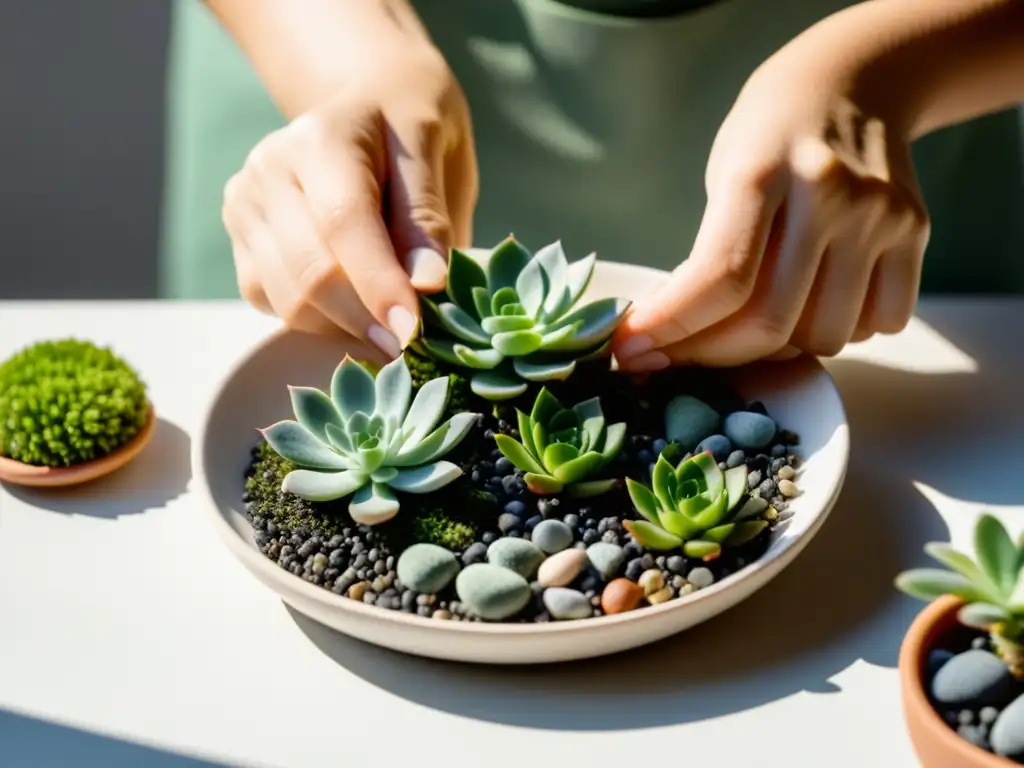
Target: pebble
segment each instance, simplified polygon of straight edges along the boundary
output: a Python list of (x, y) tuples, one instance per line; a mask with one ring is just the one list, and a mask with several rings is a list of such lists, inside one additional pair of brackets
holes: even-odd
[(623, 548), (615, 544), (606, 542), (597, 542), (591, 544), (586, 551), (591, 565), (601, 576), (605, 580), (611, 579), (618, 571), (624, 562), (626, 556)]
[(631, 560), (627, 563), (625, 574), (628, 579), (635, 582), (638, 580), (645, 569), (641, 558), (638, 557)]
[(777, 474), (780, 480), (792, 480), (795, 476), (795, 471), (790, 465), (785, 465), (778, 469)]
[(540, 565), (537, 575), (537, 580), (543, 587), (563, 587), (568, 585), (578, 576), (588, 560), (587, 551), (573, 548), (561, 551), (549, 557)]
[(435, 593), (444, 589), (459, 572), (460, 564), (452, 552), (440, 546), (427, 543), (417, 543), (404, 550), (397, 562), (397, 577), (407, 588), (418, 592)]
[(353, 600), (362, 601), (365, 595), (370, 586), (368, 582), (364, 581), (361, 581), (354, 584), (348, 589), (347, 596)]
[(435, 619), (444, 620), (448, 620), (452, 618), (452, 614), (447, 610), (442, 609), (438, 609), (433, 612), (431, 618)]
[(646, 596), (649, 596), (665, 587), (665, 580), (661, 571), (656, 569), (650, 569), (642, 573), (638, 581), (639, 586), (643, 589)]
[(532, 532), (532, 541), (539, 548), (550, 555), (562, 551), (571, 545), (573, 541), (573, 532), (562, 520), (550, 519), (538, 523)]
[(507, 533), (514, 529), (520, 528), (522, 524), (520, 516), (506, 512), (500, 515), (497, 522), (498, 526), (502, 533)]
[(949, 707), (972, 708), (987, 706), (1001, 707), (1009, 703), (1016, 689), (1015, 682), (1006, 664), (996, 655), (986, 650), (972, 649), (955, 656), (943, 665), (931, 682), (931, 692), (936, 701)]
[(555, 619), (566, 620), (581, 619), (590, 617), (592, 613), (592, 607), (588, 598), (582, 593), (578, 591), (561, 587), (554, 587), (545, 590), (543, 594), (543, 603), (549, 614)]
[(653, 605), (663, 603), (671, 599), (674, 595), (671, 587), (665, 587), (647, 596), (648, 602)]
[(668, 443), (665, 439), (659, 438), (654, 440), (651, 447), (652, 450), (655, 455), (659, 455), (668, 448)]
[(684, 573), (686, 565), (686, 561), (683, 557), (676, 555), (666, 558), (666, 568), (673, 573), (681, 575)]
[(481, 542), (473, 542), (465, 551), (462, 555), (462, 563), (467, 566), (477, 562), (482, 562), (486, 560), (488, 551), (487, 546)]
[(512, 570), (527, 579), (531, 579), (545, 558), (544, 553), (533, 543), (522, 539), (508, 538), (502, 538), (494, 542), (486, 551), (487, 560), (492, 564)]
[(698, 567), (691, 570), (686, 577), (688, 582), (697, 589), (702, 589), (711, 585), (714, 581), (714, 576), (708, 567)]
[(790, 479), (779, 479), (778, 486), (779, 492), (784, 496), (790, 498), (795, 497), (798, 493), (797, 487)]
[(527, 512), (527, 506), (522, 500), (513, 500), (506, 503), (504, 507), (504, 512), (521, 518), (525, 516)]
[(612, 581), (606, 586), (601, 595), (600, 604), (605, 614), (609, 615), (621, 613), (635, 609), (644, 597), (644, 592), (642, 588), (628, 579), (624, 578), (619, 578)]
[(510, 617), (524, 608), (530, 601), (532, 594), (529, 583), (521, 576), (512, 570), (495, 565), (478, 563), (467, 567), (458, 574), (455, 586), (460, 601), (474, 614), (486, 620), (500, 620)]
[(774, 420), (765, 415), (749, 411), (737, 411), (726, 416), (722, 423), (723, 432), (737, 447), (747, 449), (758, 449), (767, 446), (772, 440), (777, 430)]
[(1017, 760), (1024, 760), (1024, 695), (1020, 695), (1000, 713), (991, 728), (989, 739), (993, 751), (998, 755)]
[(728, 437), (720, 434), (716, 434), (708, 437), (701, 441), (695, 449), (695, 453), (701, 453), (707, 451), (711, 452), (716, 461), (725, 462), (733, 451), (733, 446)]
[(747, 479), (748, 488), (752, 490), (760, 485), (762, 481), (762, 472), (756, 469), (748, 472)]
[(326, 569), (328, 564), (328, 557), (322, 553), (318, 553), (313, 557), (312, 569), (311, 569), (314, 574), (320, 573)]
[(740, 450), (734, 450), (726, 459), (726, 468), (735, 468), (745, 463), (746, 459), (745, 451)]
[(717, 431), (721, 420), (720, 415), (707, 404), (691, 396), (679, 394), (669, 402), (665, 410), (665, 436), (668, 440), (678, 442), (684, 451), (693, 451), (700, 442)]

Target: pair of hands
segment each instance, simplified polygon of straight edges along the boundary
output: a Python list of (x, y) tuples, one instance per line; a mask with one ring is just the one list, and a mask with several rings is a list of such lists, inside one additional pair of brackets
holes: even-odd
[[(690, 257), (677, 268), (660, 292), (635, 305), (616, 334), (614, 351), (622, 368), (646, 372), (677, 364), (725, 366), (798, 354), (835, 355), (849, 342), (903, 330), (914, 310), (929, 226), (905, 137), (892, 124), (864, 117), (842, 88), (798, 80), (815, 77), (796, 52), (784, 48), (751, 75), (717, 134), (706, 171), (707, 208)], [(223, 216), (232, 244), (242, 298), (294, 328), (319, 333), (347, 332), (395, 357), (416, 327), (418, 293), (444, 289), (447, 249), (471, 246), (471, 223), (479, 187), (471, 122), (464, 95), (437, 49), (398, 32), (379, 48), (385, 53), (329, 100), (262, 140), (226, 187)]]

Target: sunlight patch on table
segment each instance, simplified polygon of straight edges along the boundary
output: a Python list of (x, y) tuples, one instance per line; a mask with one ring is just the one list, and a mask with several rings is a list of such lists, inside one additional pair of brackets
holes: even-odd
[(895, 335), (878, 335), (867, 341), (848, 345), (839, 358), (846, 360), (861, 360), (872, 364), (901, 370), (924, 373), (976, 373), (979, 365), (973, 358), (944, 337), (921, 319), (915, 317), (904, 331)]

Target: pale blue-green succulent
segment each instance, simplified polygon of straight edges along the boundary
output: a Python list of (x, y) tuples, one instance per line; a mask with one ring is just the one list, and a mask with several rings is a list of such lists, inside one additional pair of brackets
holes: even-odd
[(524, 471), (524, 482), (531, 491), (538, 494), (556, 494), (565, 489), (570, 495), (581, 497), (598, 495), (611, 489), (617, 482), (613, 479), (593, 479), (595, 475), (607, 466), (620, 452), (626, 437), (626, 423), (607, 424), (598, 398), (592, 398), (567, 408), (545, 387), (540, 390), (529, 415), (516, 408), (521, 442), (505, 434), (495, 434), (495, 440), (499, 449), (515, 466)]
[(632, 302), (614, 298), (601, 299), (579, 306), (579, 300), (591, 281), (596, 261), (595, 253), (570, 265), (559, 240), (532, 253), (510, 235), (492, 251), (485, 267), (456, 249), (451, 252), (445, 295), (437, 302), (422, 296), (423, 331), (410, 345), (419, 353), (471, 371), (469, 376), (472, 392), (489, 400), (505, 400), (524, 394), (530, 383), (563, 380), (572, 375), (578, 362), (608, 355), (611, 336)]
[(1024, 679), (1024, 534), (1015, 542), (1000, 521), (988, 514), (981, 514), (977, 520), (974, 531), (974, 559), (942, 542), (928, 542), (924, 548), (927, 554), (950, 569), (921, 568), (904, 571), (895, 578), (895, 585), (900, 591), (922, 600), (929, 601), (945, 595), (952, 595), (964, 601), (957, 615), (962, 624), (988, 632), (995, 648), (1017, 679)]
[(449, 380), (446, 375), (426, 382), (412, 398), (413, 383), (403, 355), (373, 374), (347, 355), (334, 372), (329, 395), (311, 387), (288, 387), (296, 420), (284, 420), (260, 431), (270, 445), (281, 457), (299, 466), (283, 479), (282, 490), (313, 502), (329, 501), (354, 494), (348, 508), (353, 521), (371, 526), (392, 519), (400, 508), (394, 491), (419, 494), (434, 492), (458, 478), (463, 472), (455, 463), (439, 459), (461, 442), (478, 418), (477, 413), (459, 413), (435, 428), (447, 402)]

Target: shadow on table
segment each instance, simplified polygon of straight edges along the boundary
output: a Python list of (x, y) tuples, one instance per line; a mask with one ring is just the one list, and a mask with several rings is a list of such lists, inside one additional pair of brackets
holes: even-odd
[[(826, 694), (840, 690), (832, 679), (859, 661), (894, 669), (902, 636), (922, 604), (895, 591), (891, 583), (900, 570), (926, 561), (921, 548), (927, 540), (948, 540), (949, 532), (939, 513), (911, 484), (917, 480), (953, 497), (991, 504), (1021, 503), (1015, 465), (1021, 452), (1022, 415), (1002, 412), (992, 404), (1017, 402), (1009, 385), (1016, 377), (981, 377), (971, 373), (921, 374), (847, 360), (828, 363), (843, 394), (851, 426), (852, 457), (844, 489), (828, 521), (802, 554), (768, 586), (728, 612), (677, 636), (629, 652), (582, 662), (526, 668), (482, 667), (421, 659), (381, 649), (344, 636), (291, 611), (294, 620), (320, 650), (355, 675), (408, 700), (465, 717), (534, 728), (593, 731), (632, 729), (695, 721), (743, 711), (805, 691)], [(971, 355), (973, 344), (960, 325), (949, 333), (961, 350)], [(943, 316), (925, 320), (944, 336)]]
[(166, 419), (159, 418), (149, 445), (128, 465), (112, 474), (81, 485), (65, 488), (31, 488), (4, 483), (3, 487), (9, 495), (29, 505), (61, 514), (72, 514), (111, 519), (162, 507), (182, 494), (191, 480), (190, 438), (184, 430)]
[(13, 713), (0, 709), (0, 765), (13, 767), (33, 768), (77, 766), (101, 766), (107, 768), (222, 768), (231, 764), (198, 759), (52, 722)]

